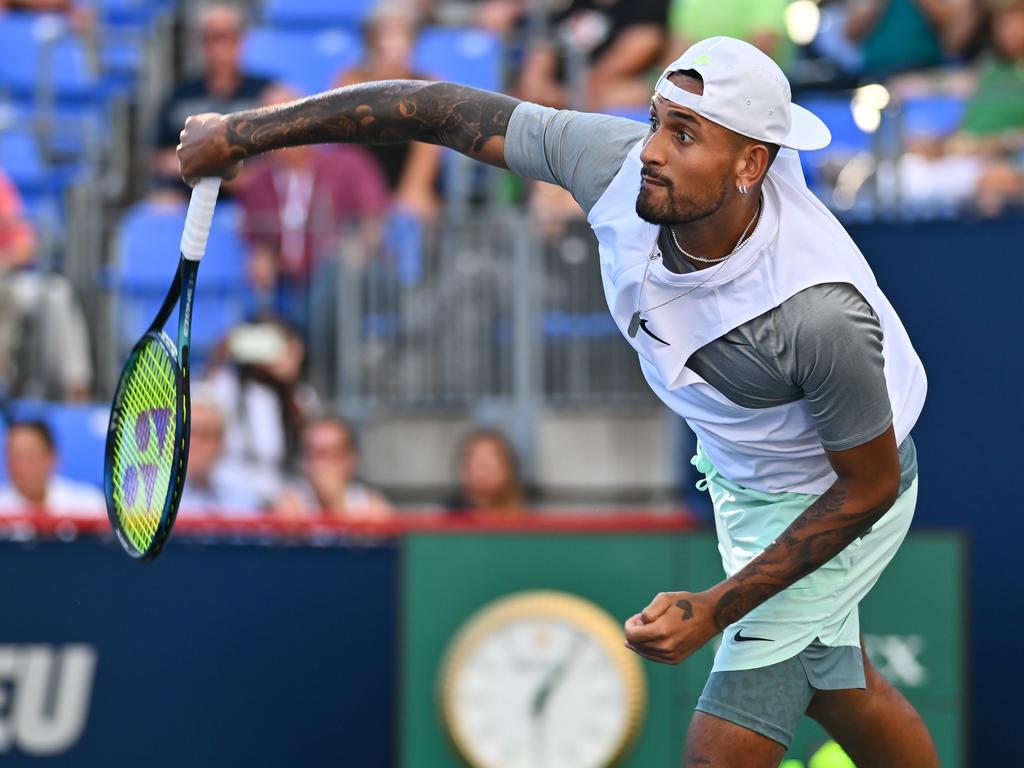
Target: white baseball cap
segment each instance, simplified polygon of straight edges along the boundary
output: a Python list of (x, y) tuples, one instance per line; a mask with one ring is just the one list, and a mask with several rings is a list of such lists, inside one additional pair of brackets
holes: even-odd
[[(750, 138), (798, 150), (815, 150), (827, 146), (831, 140), (830, 130), (816, 115), (792, 102), (789, 82), (779, 66), (767, 55), (752, 45), (737, 39), (719, 36), (707, 39), (693, 45), (667, 68), (659, 79), (655, 91), (659, 96), (690, 109), (709, 120)], [(703, 95), (688, 92), (670, 82), (667, 78), (674, 72), (694, 70), (703, 78)]]

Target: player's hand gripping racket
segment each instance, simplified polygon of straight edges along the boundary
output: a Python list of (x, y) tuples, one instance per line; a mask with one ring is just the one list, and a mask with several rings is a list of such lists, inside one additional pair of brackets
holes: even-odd
[[(186, 472), (189, 443), (190, 408), (189, 387), (189, 357), (191, 317), (199, 261), (204, 254), (221, 179), (207, 178), (198, 181), (192, 193), (181, 241), (178, 272), (157, 315), (144, 336), (134, 345), (121, 374), (112, 405), (105, 452), (104, 483), (109, 520), (122, 546), (133, 557), (144, 560), (156, 558), (167, 538), (175, 520)], [(162, 329), (180, 298), (177, 346)]]

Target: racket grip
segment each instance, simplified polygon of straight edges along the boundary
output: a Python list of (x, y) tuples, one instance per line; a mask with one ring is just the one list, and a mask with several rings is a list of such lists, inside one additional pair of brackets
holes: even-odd
[(180, 249), (182, 256), (193, 261), (198, 261), (203, 257), (206, 247), (214, 210), (221, 182), (221, 178), (202, 178), (196, 184), (192, 192), (182, 236)]

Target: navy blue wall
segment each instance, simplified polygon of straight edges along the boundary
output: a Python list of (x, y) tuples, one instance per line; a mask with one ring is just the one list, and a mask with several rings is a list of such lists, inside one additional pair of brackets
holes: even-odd
[(1019, 727), (1012, 702), (1023, 683), (1019, 665), (1008, 660), (1020, 648), (1024, 627), (1024, 590), (1021, 586), (1021, 542), (1024, 538), (1020, 490), (1024, 396), (1024, 365), (1022, 340), (1024, 301), (1024, 219), (854, 226), (849, 229), (873, 267), (880, 284), (900, 314), (923, 361), (929, 377), (928, 401), (914, 434), (919, 453), (921, 483), (917, 525), (961, 527), (968, 532), (972, 560), (969, 590), (973, 624), (967, 634), (972, 644), (972, 734), (974, 765), (1024, 765), (1024, 741), (1010, 737)]
[[(142, 566), (131, 561), (116, 546), (86, 539), (72, 543), (0, 544), (0, 581), (4, 586), (4, 619), (0, 618), (0, 645), (24, 649), (35, 643), (83, 643), (95, 648), (97, 662), (87, 725), (78, 743), (59, 755), (34, 759), (12, 744), (0, 744), (0, 764), (172, 768), (184, 766), (319, 767), (392, 765), (395, 732), (395, 598), (397, 559), (394, 544), (350, 547), (191, 545), (173, 541), (157, 561)], [(0, 669), (0, 730), (10, 734), (16, 718), (18, 674)]]

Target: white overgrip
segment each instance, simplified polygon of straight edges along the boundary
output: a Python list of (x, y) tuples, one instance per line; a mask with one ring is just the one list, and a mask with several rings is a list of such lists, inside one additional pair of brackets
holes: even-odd
[(202, 178), (196, 184), (192, 192), (181, 240), (181, 254), (186, 258), (193, 261), (199, 261), (204, 255), (213, 215), (221, 182), (221, 178)]

